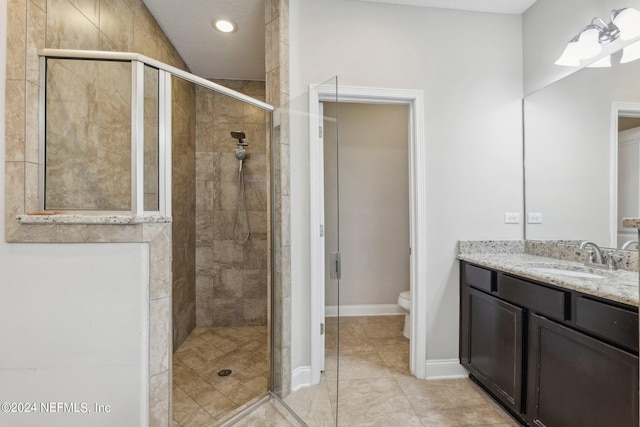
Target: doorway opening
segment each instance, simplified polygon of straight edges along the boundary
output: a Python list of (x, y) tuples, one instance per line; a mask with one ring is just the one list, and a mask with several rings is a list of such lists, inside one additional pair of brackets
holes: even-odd
[[(426, 274), (423, 263), (415, 262), (426, 250), (426, 233), (424, 220), (426, 216), (425, 183), (426, 171), (423, 114), (423, 92), (419, 90), (384, 89), (338, 86), (337, 97), (335, 91), (326, 90), (326, 86), (318, 85), (310, 88), (310, 100), (309, 109), (311, 120), (320, 120), (310, 124), (310, 181), (313, 189), (325, 187), (325, 158), (323, 134), (335, 132), (313, 132), (325, 126), (323, 109), (327, 107), (324, 103), (337, 102), (338, 108), (351, 104), (360, 105), (395, 106), (405, 110), (407, 117), (405, 123), (407, 147), (405, 164), (408, 168), (406, 184), (408, 188), (408, 245), (405, 249), (408, 260), (408, 282), (400, 284), (404, 291), (410, 288), (411, 331), (409, 350), (409, 371), (418, 378), (426, 378), (426, 314), (421, 307), (426, 307)], [(327, 257), (324, 252), (325, 242), (325, 217), (325, 188), (320, 191), (311, 191), (311, 326), (311, 384), (318, 384), (325, 365), (325, 341), (321, 325), (325, 325), (325, 278), (331, 273), (327, 267)], [(376, 304), (341, 304), (335, 298), (336, 314), (346, 310), (352, 314), (365, 313)], [(327, 295), (327, 311), (332, 312), (332, 296), (330, 291)], [(367, 252), (356, 255), (362, 259), (361, 265), (367, 266)], [(357, 212), (364, 214), (365, 210), (355, 208), (351, 220), (358, 221)], [(367, 233), (361, 233), (362, 237), (366, 243)], [(396, 313), (403, 314), (395, 305)], [(385, 171), (379, 171), (378, 175), (383, 176)], [(397, 294), (395, 289), (386, 291)], [(394, 304), (386, 304), (388, 310)], [(365, 191), (352, 188), (354, 192)], [(340, 239), (343, 228), (340, 224)], [(378, 314), (392, 314), (387, 311)], [(321, 233), (314, 232), (321, 229)]]

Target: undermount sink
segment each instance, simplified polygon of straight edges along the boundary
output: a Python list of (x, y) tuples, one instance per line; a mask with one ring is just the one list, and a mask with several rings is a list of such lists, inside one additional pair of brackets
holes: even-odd
[(550, 266), (533, 266), (529, 267), (529, 269), (537, 272), (551, 274), (555, 274), (574, 277), (582, 278), (597, 279), (602, 279), (606, 277), (604, 275), (596, 274), (595, 273), (562, 267), (549, 265)]

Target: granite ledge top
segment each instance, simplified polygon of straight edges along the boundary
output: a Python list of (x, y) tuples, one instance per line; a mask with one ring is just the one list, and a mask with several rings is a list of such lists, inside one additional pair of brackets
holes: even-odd
[(623, 226), (627, 228), (636, 228), (640, 229), (640, 218), (623, 218), (622, 221)]
[(92, 224), (99, 225), (130, 225), (150, 223), (171, 223), (173, 218), (165, 216), (146, 216), (124, 215), (93, 215), (71, 214), (48, 214), (46, 215), (18, 215), (15, 220), (22, 224), (42, 224), (46, 225), (83, 224), (88, 225)]
[(639, 307), (639, 278), (638, 273), (622, 270), (608, 271), (610, 270), (589, 269), (589, 272), (603, 276), (605, 279), (591, 279), (537, 271), (531, 268), (542, 265), (546, 266), (550, 265), (568, 269), (581, 270), (585, 268), (584, 264), (580, 263), (539, 256), (520, 253), (475, 253), (471, 254), (466, 253), (457, 255), (457, 259), (461, 260), (546, 283), (560, 287), (573, 290), (617, 302)]

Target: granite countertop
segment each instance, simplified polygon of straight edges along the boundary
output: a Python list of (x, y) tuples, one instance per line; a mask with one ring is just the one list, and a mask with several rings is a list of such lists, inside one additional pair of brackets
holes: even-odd
[[(584, 263), (580, 263), (522, 253), (460, 253), (457, 258), (464, 261), (494, 269), (568, 289), (638, 307), (639, 303), (639, 273), (622, 270), (611, 271), (585, 267)], [(586, 278), (569, 276), (553, 272), (543, 272), (534, 269), (538, 267), (558, 267), (569, 270), (592, 273), (603, 277), (601, 278)]]
[(18, 215), (15, 220), (22, 224), (82, 224), (125, 225), (151, 223), (168, 223), (172, 222), (171, 217), (163, 216), (109, 215), (95, 215), (73, 214), (32, 214)]

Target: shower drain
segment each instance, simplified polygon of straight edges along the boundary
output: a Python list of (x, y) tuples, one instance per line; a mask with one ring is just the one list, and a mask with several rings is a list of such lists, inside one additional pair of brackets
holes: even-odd
[(222, 377), (227, 376), (229, 376), (232, 372), (232, 370), (228, 369), (224, 369), (220, 371), (219, 371), (217, 375)]

